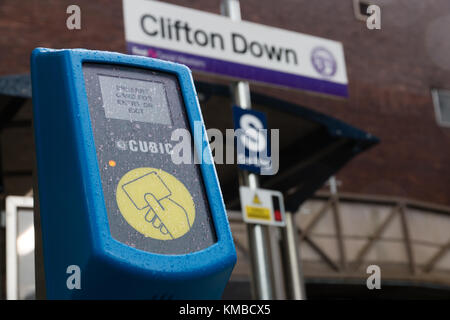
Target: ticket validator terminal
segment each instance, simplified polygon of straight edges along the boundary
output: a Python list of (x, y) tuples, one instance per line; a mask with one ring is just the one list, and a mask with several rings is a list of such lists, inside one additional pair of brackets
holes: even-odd
[[(45, 275), (45, 298), (52, 299), (212, 299), (220, 298), (236, 261), (236, 256), (223, 201), (190, 70), (185, 66), (150, 58), (81, 49), (61, 50), (38, 48), (32, 52), (31, 62), (40, 223)], [(202, 164), (188, 163), (176, 164), (171, 157), (176, 143), (170, 138), (175, 129), (187, 129), (193, 138), (194, 124), (200, 123), (201, 138), (191, 140), (192, 153), (203, 154)]]

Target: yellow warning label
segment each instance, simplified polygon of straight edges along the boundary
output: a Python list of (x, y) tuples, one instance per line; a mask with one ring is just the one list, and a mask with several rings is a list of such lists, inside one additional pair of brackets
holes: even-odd
[(255, 207), (251, 206), (247, 206), (245, 207), (246, 211), (246, 214), (249, 219), (257, 219), (270, 221), (271, 220), (271, 216), (270, 209), (266, 208)]
[(127, 222), (136, 230), (145, 236), (160, 240), (170, 240), (178, 238), (187, 233), (191, 228), (194, 222), (195, 216), (195, 205), (190, 193), (183, 183), (172, 175), (160, 169), (148, 168), (136, 168), (126, 173), (120, 180), (117, 186), (116, 193), (116, 199), (120, 212)]
[(257, 194), (255, 194), (253, 198), (253, 201), (251, 201), (255, 204), (261, 205), (262, 204)]

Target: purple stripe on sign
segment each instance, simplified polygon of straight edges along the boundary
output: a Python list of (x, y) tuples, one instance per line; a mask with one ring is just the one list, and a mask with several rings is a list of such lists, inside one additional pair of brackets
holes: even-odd
[(343, 97), (348, 97), (348, 92), (347, 85), (335, 83), (325, 80), (311, 78), (252, 66), (194, 55), (165, 49), (127, 42), (127, 50), (130, 54), (146, 56), (179, 63), (184, 64), (193, 70), (206, 72), (261, 82), (298, 89), (306, 90)]

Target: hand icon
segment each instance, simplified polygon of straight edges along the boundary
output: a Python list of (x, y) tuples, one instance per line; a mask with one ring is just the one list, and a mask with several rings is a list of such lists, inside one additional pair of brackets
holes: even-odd
[(121, 214), (131, 226), (141, 233), (148, 237), (161, 240), (167, 240), (178, 239), (190, 231), (195, 221), (195, 205), (192, 197), (187, 188), (175, 177), (160, 169), (148, 168), (138, 168), (130, 171), (122, 177), (118, 184), (116, 196), (118, 206)]
[[(154, 197), (154, 196), (149, 194), (148, 197), (151, 197), (152, 199), (145, 200), (148, 201), (150, 207), (145, 215), (145, 220), (150, 223), (151, 223), (154, 228), (159, 229), (160, 232), (165, 235), (169, 233), (167, 229), (161, 221), (153, 208), (162, 208), (159, 203)], [(154, 203), (151, 206), (150, 203)]]
[(174, 239), (179, 237), (186, 233), (191, 228), (187, 213), (184, 208), (174, 201), (167, 197), (158, 201), (153, 194), (149, 193), (145, 195), (145, 200), (149, 205), (150, 207), (145, 216), (145, 220), (150, 223), (156, 228), (160, 230), (161, 233), (166, 234), (168, 233)]

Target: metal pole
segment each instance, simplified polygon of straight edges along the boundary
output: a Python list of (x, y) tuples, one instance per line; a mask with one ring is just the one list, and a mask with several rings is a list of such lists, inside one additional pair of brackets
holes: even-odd
[[(247, 230), (249, 245), (249, 251), (251, 255), (252, 279), (252, 284), (253, 294), (255, 299), (268, 300), (274, 298), (272, 279), (272, 269), (270, 253), (270, 244), (268, 230), (267, 226), (252, 224), (247, 224)], [(248, 82), (240, 81), (233, 84), (233, 94), (236, 105), (244, 109), (251, 109), (250, 91)], [(240, 4), (238, 0), (222, 0), (221, 5), (222, 15), (227, 16), (231, 19), (237, 21), (241, 20)], [(258, 188), (258, 176), (251, 173), (242, 172), (243, 181), (240, 182), (246, 184), (253, 189)]]
[[(247, 231), (249, 246), (249, 252), (251, 256), (252, 280), (252, 290), (254, 298), (260, 300), (267, 300), (274, 299), (274, 291), (272, 281), (272, 276), (273, 272), (272, 267), (272, 260), (270, 254), (270, 243), (269, 230), (267, 226), (255, 224), (247, 224)], [(249, 188), (256, 189), (258, 186), (258, 177), (254, 174), (247, 174), (243, 172), (244, 176), (247, 176), (247, 180)]]
[(337, 193), (337, 182), (335, 178), (335, 176), (331, 176), (329, 179), (330, 192), (334, 197)]
[(285, 212), (285, 220), (286, 226), (284, 230), (283, 237), (285, 256), (286, 287), (288, 291), (288, 298), (294, 300), (302, 300), (306, 299), (303, 279), (298, 249), (298, 239), (294, 216), (291, 212)]
[(335, 176), (331, 176), (329, 179), (330, 190), (332, 203), (333, 216), (338, 243), (338, 247), (340, 260), (340, 266), (344, 271), (346, 268), (346, 256), (344, 243), (342, 233), (342, 228), (340, 218), (337, 193), (337, 188), (338, 184), (335, 178)]
[(285, 278), (285, 272), (283, 264), (284, 261), (283, 256), (283, 241), (282, 243), (283, 238), (282, 233), (284, 228), (275, 226), (269, 226), (270, 253), (271, 256), (273, 276), (272, 277), (273, 283), (274, 299), (279, 300), (284, 300), (288, 299), (288, 295)]
[(17, 249), (16, 245), (17, 241), (17, 216), (14, 204), (12, 198), (7, 198), (6, 201), (6, 300), (18, 300), (18, 268)]

